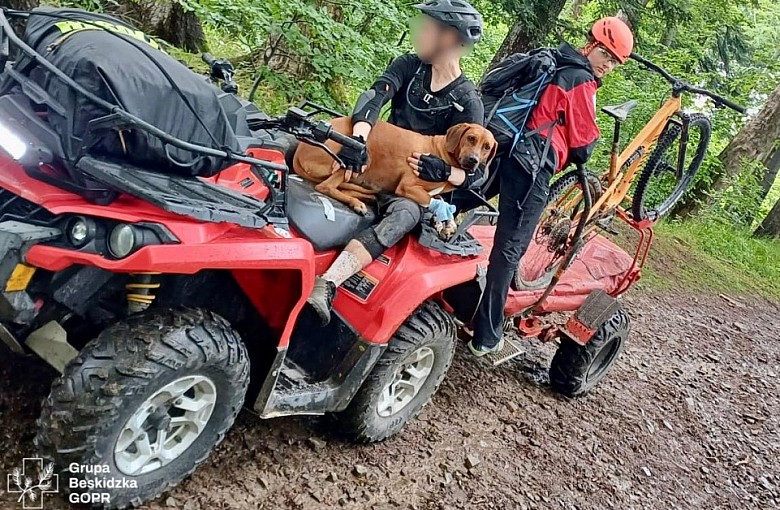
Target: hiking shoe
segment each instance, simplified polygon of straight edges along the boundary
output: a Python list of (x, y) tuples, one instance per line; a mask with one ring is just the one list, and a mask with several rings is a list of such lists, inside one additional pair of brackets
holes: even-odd
[(468, 347), (471, 353), (475, 356), (479, 358), (489, 354), (494, 354), (499, 352), (503, 349), (504, 345), (504, 339), (502, 338), (497, 345), (491, 348), (475, 343), (475, 339), (468, 342)]
[(330, 323), (332, 305), (336, 292), (336, 285), (332, 282), (317, 276), (315, 280), (314, 287), (311, 294), (307, 300), (307, 302), (314, 310), (320, 318), (322, 327)]

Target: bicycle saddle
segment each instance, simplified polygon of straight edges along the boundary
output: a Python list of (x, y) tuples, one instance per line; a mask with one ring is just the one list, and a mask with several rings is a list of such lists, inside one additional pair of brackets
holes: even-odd
[(632, 100), (622, 104), (602, 107), (602, 112), (606, 113), (620, 122), (624, 122), (627, 118), (631, 111), (637, 106), (638, 102), (637, 100)]

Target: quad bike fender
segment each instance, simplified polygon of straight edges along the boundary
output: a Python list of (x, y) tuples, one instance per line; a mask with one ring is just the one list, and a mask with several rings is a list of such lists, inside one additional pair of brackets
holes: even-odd
[(27, 263), (36, 267), (55, 272), (60, 271), (74, 265), (92, 266), (118, 273), (137, 273), (150, 272), (180, 274), (194, 274), (203, 270), (229, 270), (252, 303), (279, 337), (279, 348), (287, 346), (297, 317), (312, 289), (315, 274), (314, 253), (310, 243), (302, 239), (268, 238), (258, 240), (255, 236), (244, 238), (232, 236), (202, 244), (153, 245), (144, 247), (124, 259), (112, 260), (97, 254), (80, 252), (49, 246), (38, 245), (31, 248), (24, 259)]
[(618, 300), (608, 294), (603, 290), (596, 290), (588, 295), (584, 302), (568, 320), (565, 326), (560, 330), (562, 334), (569, 338), (577, 344), (584, 345), (590, 341), (602, 325), (619, 311), (620, 307)]
[(206, 269), (242, 270), (261, 269), (298, 269), (313, 281), (314, 265), (313, 261), (314, 255), (310, 243), (301, 239), (232, 239), (212, 241), (208, 244), (173, 244), (145, 246), (134, 253), (120, 260), (113, 260), (97, 254), (82, 252), (51, 246), (38, 245), (31, 247), (26, 257), (27, 263), (51, 271), (61, 271), (73, 265), (84, 265), (98, 267), (113, 272), (151, 272), (185, 274), (193, 274)]
[(334, 304), (334, 310), (368, 342), (376, 344), (386, 344), (398, 328), (422, 303), (447, 289), (476, 279), (479, 267), (487, 267), (486, 254), (468, 257), (445, 255), (422, 246), (408, 235), (403, 241), (387, 251), (350, 282), (339, 288)]

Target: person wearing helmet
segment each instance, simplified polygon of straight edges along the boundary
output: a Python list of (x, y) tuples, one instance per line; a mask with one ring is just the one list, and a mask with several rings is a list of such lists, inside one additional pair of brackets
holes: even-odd
[[(412, 30), (415, 53), (402, 55), (394, 59), (372, 87), (359, 97), (352, 115), (353, 124), (352, 137), (362, 141), (368, 139), (383, 107), (390, 102), (389, 123), (426, 135), (444, 135), (450, 127), (460, 123), (484, 123), (484, 109), (475, 85), (463, 76), (459, 61), (482, 36), (482, 17), (476, 9), (463, 0), (432, 0), (415, 6), (422, 13), (414, 20)], [(413, 201), (392, 195), (379, 194), (377, 200), (381, 220), (375, 225), (359, 233), (351, 240), (324, 274), (317, 278), (308, 302), (324, 324), (328, 323), (336, 288), (396, 243), (417, 225), (423, 215), (420, 206)], [(468, 187), (481, 178), (481, 170), (470, 175), (460, 169), (451, 167), (439, 158), (428, 155), (410, 154), (420, 175), (436, 181), (448, 181), (457, 186)], [(349, 178), (352, 172), (361, 173), (367, 163), (367, 154), (344, 147), (338, 153)], [(429, 207), (434, 212), (451, 206), (435, 198)], [(333, 171), (340, 170), (339, 163), (334, 163)]]
[(494, 168), (500, 181), (499, 217), (486, 278), (486, 286), (474, 320), (474, 336), (469, 345), (470, 351), (477, 357), (501, 351), (503, 347), (504, 310), (510, 284), (518, 265), (530, 242), (536, 226), (547, 202), (552, 175), (570, 164), (584, 164), (589, 158), (600, 134), (596, 121), (596, 93), (601, 79), (627, 60), (632, 52), (634, 37), (628, 25), (616, 16), (598, 20), (592, 27), (586, 44), (579, 50), (564, 42), (554, 51), (556, 71), (551, 81), (542, 92), (526, 126), (522, 142), (505, 151)]

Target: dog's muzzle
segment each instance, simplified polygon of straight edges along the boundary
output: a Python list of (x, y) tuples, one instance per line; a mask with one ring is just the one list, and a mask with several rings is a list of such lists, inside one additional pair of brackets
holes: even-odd
[(475, 155), (470, 155), (460, 160), (460, 164), (463, 169), (470, 172), (475, 170), (478, 166), (480, 162), (479, 156)]

